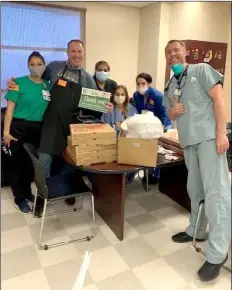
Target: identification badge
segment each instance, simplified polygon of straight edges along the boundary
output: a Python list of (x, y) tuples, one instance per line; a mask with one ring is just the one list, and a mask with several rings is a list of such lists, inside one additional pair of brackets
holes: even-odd
[(177, 96), (181, 96), (181, 90), (176, 88), (174, 92), (174, 95)]
[(50, 92), (45, 90), (42, 90), (42, 93), (44, 100), (49, 101), (51, 101), (50, 94)]
[(58, 85), (64, 87), (66, 87), (67, 83), (68, 82), (61, 79), (58, 80)]

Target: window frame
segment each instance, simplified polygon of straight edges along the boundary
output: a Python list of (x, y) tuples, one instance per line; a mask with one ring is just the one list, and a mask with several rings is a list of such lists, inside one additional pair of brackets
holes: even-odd
[[(64, 5), (60, 5), (49, 3), (44, 3), (21, 1), (11, 1), (9, 2), (5, 2), (5, 4), (12, 4), (20, 6), (20, 5), (24, 5), (36, 7), (40, 7), (54, 9), (66, 10), (78, 12), (80, 13), (81, 25), (81, 30), (80, 28), (81, 36), (80, 40), (84, 43), (85, 49), (86, 52), (86, 15), (87, 9), (85, 8), (75, 7)], [(32, 50), (41, 51), (60, 51), (64, 52), (64, 48), (35, 47), (30, 47), (24, 46), (26, 47), (20, 46), (13, 46), (1, 45), (1, 49), (17, 50), (27, 50), (34, 51)], [(0, 93), (1, 91), (1, 95), (7, 92), (7, 88), (1, 88)], [(86, 63), (86, 54), (84, 54), (83, 68), (84, 67), (85, 69)]]

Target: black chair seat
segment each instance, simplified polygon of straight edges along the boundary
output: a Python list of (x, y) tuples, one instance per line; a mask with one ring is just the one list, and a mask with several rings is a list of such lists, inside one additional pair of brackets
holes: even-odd
[(46, 179), (46, 181), (48, 192), (48, 199), (58, 198), (64, 196), (69, 195), (73, 195), (79, 193), (84, 193), (89, 191), (90, 190), (84, 182), (82, 176), (77, 172), (69, 172), (71, 173), (67, 173), (60, 175), (54, 176)]

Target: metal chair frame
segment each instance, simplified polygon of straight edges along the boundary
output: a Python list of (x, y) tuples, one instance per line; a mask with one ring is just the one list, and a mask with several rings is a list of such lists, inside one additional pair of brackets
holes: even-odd
[[(196, 252), (200, 253), (204, 256), (206, 257), (206, 255), (204, 251), (199, 247), (197, 245), (197, 240), (196, 242), (198, 228), (201, 215), (202, 215), (202, 212), (204, 209), (205, 200), (201, 200), (199, 204), (199, 207), (197, 217), (196, 224), (195, 226), (193, 239), (192, 244), (196, 251)], [(230, 272), (231, 274), (231, 269), (224, 265), (222, 267), (226, 270)]]
[[(39, 161), (36, 156), (36, 149), (30, 144), (24, 144), (25, 149), (31, 158), (34, 170), (36, 190), (34, 204), (32, 213), (35, 218), (35, 213), (36, 205), (39, 195), (44, 201), (44, 203), (42, 215), (40, 231), (38, 246), (40, 250), (48, 250), (49, 248), (53, 248), (59, 246), (65, 245), (78, 242), (89, 241), (95, 237), (96, 233), (96, 227), (95, 210), (94, 197), (91, 191), (92, 187), (90, 182), (89, 182), (87, 177), (82, 177), (84, 182), (90, 190), (90, 191), (86, 192), (68, 195), (58, 196), (60, 197), (49, 198), (48, 193), (48, 187), (47, 185), (43, 167)], [(92, 232), (90, 236), (82, 237), (84, 238), (75, 239), (68, 241), (49, 244), (42, 244), (42, 240), (45, 221), (45, 218), (54, 215), (61, 214), (74, 211), (80, 211), (83, 207), (83, 196), (87, 194), (90, 195), (91, 199), (92, 217)], [(47, 213), (47, 205), (69, 198), (77, 197), (77, 196), (81, 197), (81, 205), (79, 208), (75, 208), (58, 211), (51, 213)], [(43, 194), (39, 194), (39, 192), (43, 192)], [(39, 174), (37, 173), (39, 169)]]

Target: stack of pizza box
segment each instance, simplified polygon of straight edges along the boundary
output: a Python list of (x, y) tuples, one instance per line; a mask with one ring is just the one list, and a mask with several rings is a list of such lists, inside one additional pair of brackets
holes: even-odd
[(105, 163), (113, 162), (117, 160), (117, 142), (116, 133), (114, 129), (110, 125), (106, 124), (70, 124), (70, 130), (71, 134), (68, 138), (68, 142), (67, 153), (69, 156), (77, 166), (87, 166), (92, 164)]

